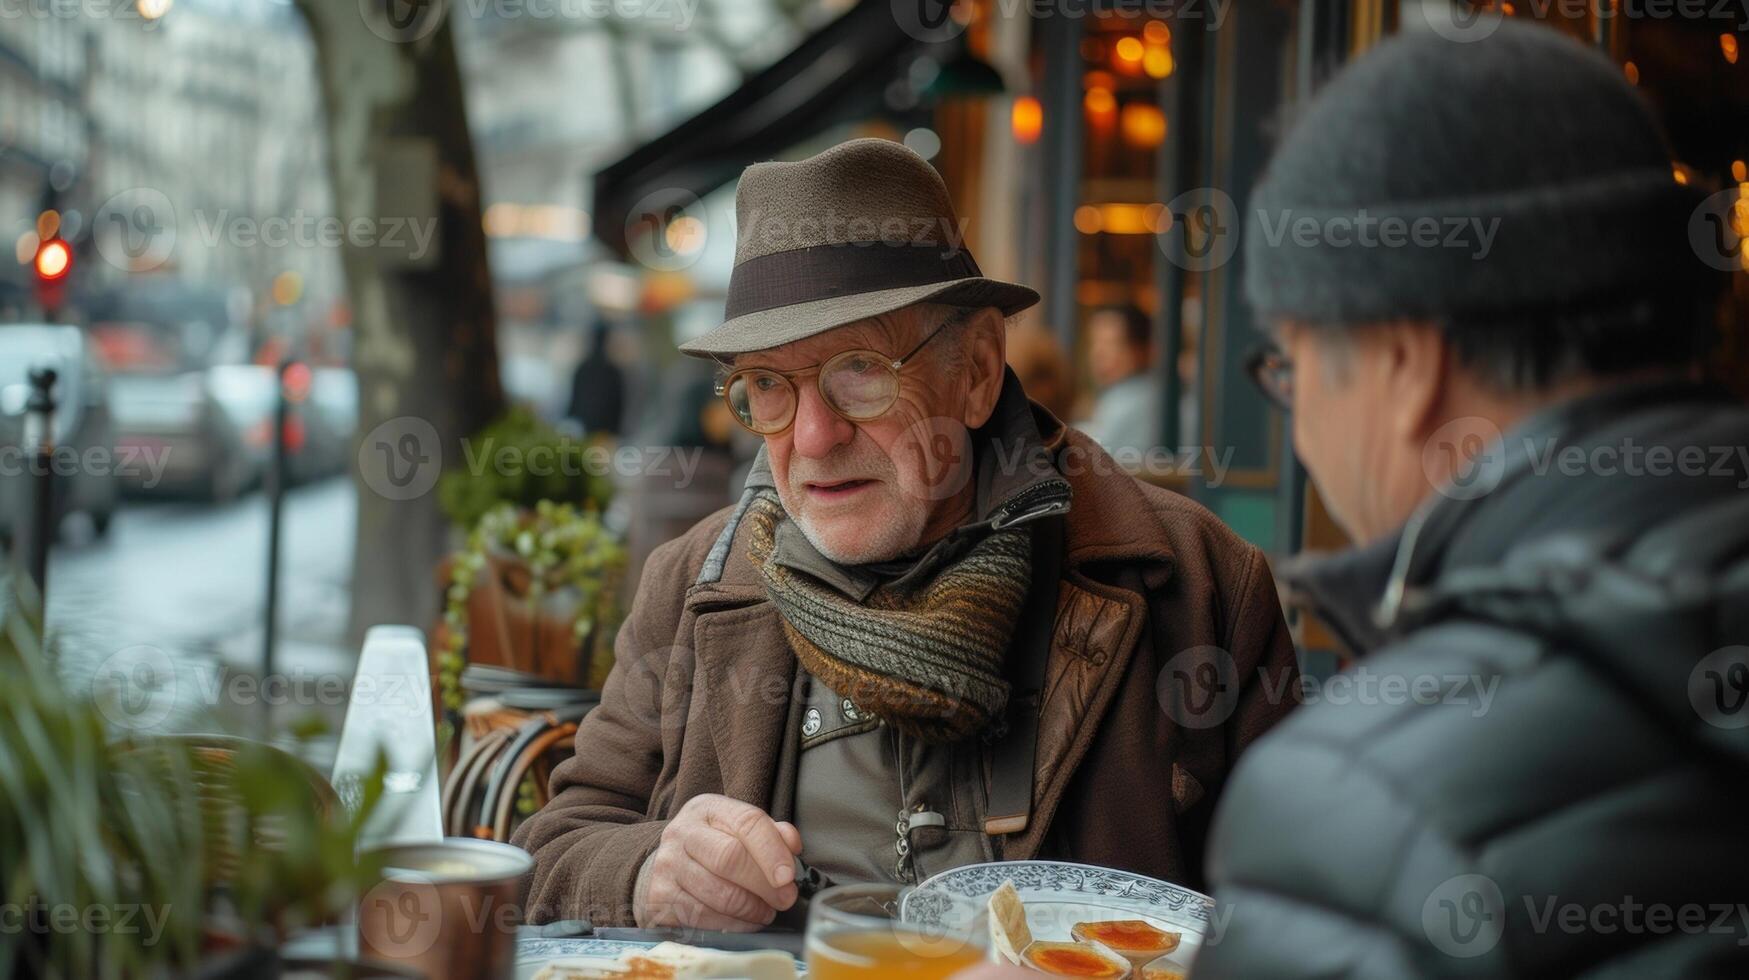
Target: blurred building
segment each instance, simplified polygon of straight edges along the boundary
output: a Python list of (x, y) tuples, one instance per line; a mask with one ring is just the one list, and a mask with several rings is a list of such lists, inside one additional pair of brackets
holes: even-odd
[[(830, 4), (773, 0), (702, 0), (695, 4), (523, 4), (456, 11), (454, 23), (485, 202), (484, 216), (499, 314), (499, 337), (506, 388), (515, 396), (557, 415), (589, 324), (602, 317), (639, 322), (668, 316), (699, 287), (690, 280), (645, 281), (592, 238), (590, 174), (620, 154), (732, 91), (746, 76), (792, 48)], [(631, 357), (651, 374), (673, 351), (659, 336)]]
[[(1286, 422), (1245, 380), (1242, 363), (1261, 336), (1241, 296), (1242, 256), (1234, 254), (1242, 205), (1292, 107), (1348, 60), (1399, 28), (1434, 29), (1490, 17), (1536, 15), (1606, 52), (1655, 105), (1673, 138), (1675, 178), (1742, 195), (1748, 188), (1749, 60), (1739, 64), (1736, 14), (1632, 16), (1595, 5), (1524, 5), (1438, 0), (1241, 0), (1208, 4), (1014, 4), (993, 0), (913, 5), (863, 1), (802, 39), (793, 50), (708, 107), (647, 140), (594, 174), (595, 237), (652, 277), (669, 276), (675, 249), (704, 228), (706, 256), (733, 231), (722, 215), (740, 169), (759, 159), (798, 158), (851, 135), (879, 135), (902, 140), (936, 163), (953, 195), (985, 273), (1035, 285), (1044, 301), (1025, 318), (1053, 333), (1085, 382), (1085, 318), (1101, 305), (1134, 303), (1153, 318), (1160, 413), (1155, 455), (1130, 462), (1142, 478), (1183, 490), (1269, 552), (1287, 553), (1337, 537), (1292, 455)], [(717, 264), (702, 259), (684, 268), (708, 308)], [(1741, 315), (1724, 332), (1738, 369), (1749, 363)], [(949, 16), (924, 23), (902, 15), (946, 6)], [(1741, 310), (1745, 275), (1734, 277)]]
[(85, 295), (110, 293), (141, 277), (182, 282), (206, 290), (245, 291), (260, 304), (255, 316), (303, 303), (293, 319), (317, 318), (342, 291), (338, 247), (323, 242), (322, 222), (333, 222), (313, 49), (301, 17), (290, 4), (252, 0), (147, 1), (137, 6), (116, 5), (108, 17), (56, 16), (57, 5), (30, 5), (40, 16), (0, 17), (0, 73), (11, 73), (0, 119), (6, 152), (0, 155), (0, 210), (10, 242), (31, 229), (51, 187), (64, 222), (61, 231), (78, 253), (75, 285)]
[[(35, 231), (37, 215), (50, 192), (69, 189), (89, 156), (91, 122), (87, 112), (88, 36), (82, 20), (45, 16), (0, 16), (0, 105), (0, 230), (10, 255), (22, 236)], [(27, 258), (20, 256), (17, 262), (0, 259), (0, 308), (28, 292)]]

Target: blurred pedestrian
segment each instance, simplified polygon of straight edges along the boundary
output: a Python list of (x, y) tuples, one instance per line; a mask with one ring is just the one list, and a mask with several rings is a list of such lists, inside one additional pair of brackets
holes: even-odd
[(621, 434), (625, 420), (626, 382), (623, 369), (609, 356), (608, 345), (612, 328), (606, 321), (598, 321), (591, 330), (586, 354), (574, 371), (567, 417), (576, 420), (582, 427), (585, 435), (605, 434), (617, 437)]
[(1108, 451), (1145, 451), (1157, 445), (1162, 414), (1158, 379), (1153, 374), (1155, 345), (1152, 336), (1152, 324), (1146, 313), (1132, 305), (1105, 306), (1093, 312), (1088, 319), (1089, 367), (1099, 391), (1094, 409), (1082, 428)]
[(1055, 337), (1047, 330), (1032, 326), (1016, 326), (1010, 329), (1008, 336), (1007, 361), (1031, 399), (1044, 407), (1059, 419), (1067, 419), (1072, 411), (1074, 390), (1069, 363)]
[(1281, 575), (1363, 658), (1243, 759), (1218, 813), (1210, 872), (1224, 928), (1195, 965), (1199, 977), (1749, 977), (1743, 899), (1749, 864), (1749, 574), (1749, 409), (1693, 380), (1717, 287), (1688, 244), (1685, 227), (1706, 193), (1672, 180), (1670, 152), (1645, 101), (1602, 54), (1546, 26), (1507, 21), (1471, 44), (1407, 32), (1385, 43), (1327, 84), (1290, 131), (1253, 194), (1244, 245), (1247, 294), (1280, 348), (1255, 360), (1259, 381), (1292, 411), (1294, 445), (1331, 512), (1359, 544), (1353, 552), (1284, 568)]

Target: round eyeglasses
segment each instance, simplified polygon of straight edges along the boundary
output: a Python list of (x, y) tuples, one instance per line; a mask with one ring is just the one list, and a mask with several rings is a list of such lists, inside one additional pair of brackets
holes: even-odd
[[(846, 350), (818, 365), (816, 385), (825, 404), (838, 415), (851, 422), (867, 422), (886, 414), (899, 398), (901, 368), (941, 332), (961, 318), (954, 317), (941, 324), (910, 351), (896, 359), (876, 351), (861, 349)], [(716, 393), (723, 398), (737, 422), (750, 431), (763, 436), (778, 434), (793, 425), (799, 398), (794, 379), (816, 370), (812, 368), (783, 372), (762, 368), (734, 370), (716, 383)]]

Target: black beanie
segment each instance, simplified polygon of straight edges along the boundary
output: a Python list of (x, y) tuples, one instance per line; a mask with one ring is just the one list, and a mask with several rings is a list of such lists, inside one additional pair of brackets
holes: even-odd
[(1700, 263), (1687, 238), (1686, 223), (1705, 193), (1675, 182), (1670, 153), (1647, 104), (1607, 58), (1550, 27), (1506, 21), (1480, 40), (1454, 41), (1426, 31), (1393, 37), (1331, 79), (1294, 121), (1251, 197), (1245, 224), (1245, 287), (1257, 314), (1325, 324), (1507, 314), (1691, 280)]

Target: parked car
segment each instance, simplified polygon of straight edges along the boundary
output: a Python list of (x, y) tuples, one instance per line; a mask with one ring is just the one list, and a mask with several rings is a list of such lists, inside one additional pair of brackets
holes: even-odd
[(25, 411), (30, 396), (29, 371), (36, 366), (52, 366), (57, 374), (53, 438), (58, 450), (54, 499), (56, 528), (69, 513), (86, 514), (99, 537), (108, 531), (117, 501), (117, 471), (129, 461), (115, 453), (107, 377), (91, 352), (84, 333), (76, 325), (0, 324), (0, 534), (11, 538), (26, 519), (32, 499), (24, 445)]
[(186, 350), (182, 327), (144, 322), (100, 322), (91, 328), (96, 346), (113, 373), (111, 387), (118, 450), (163, 459), (162, 471), (151, 478), (133, 474), (123, 480), (124, 489), (135, 494), (191, 494), (217, 501), (232, 499), (261, 480), (271, 451), (272, 373), (262, 382), (259, 369), (249, 365), (228, 365), (216, 369)]

